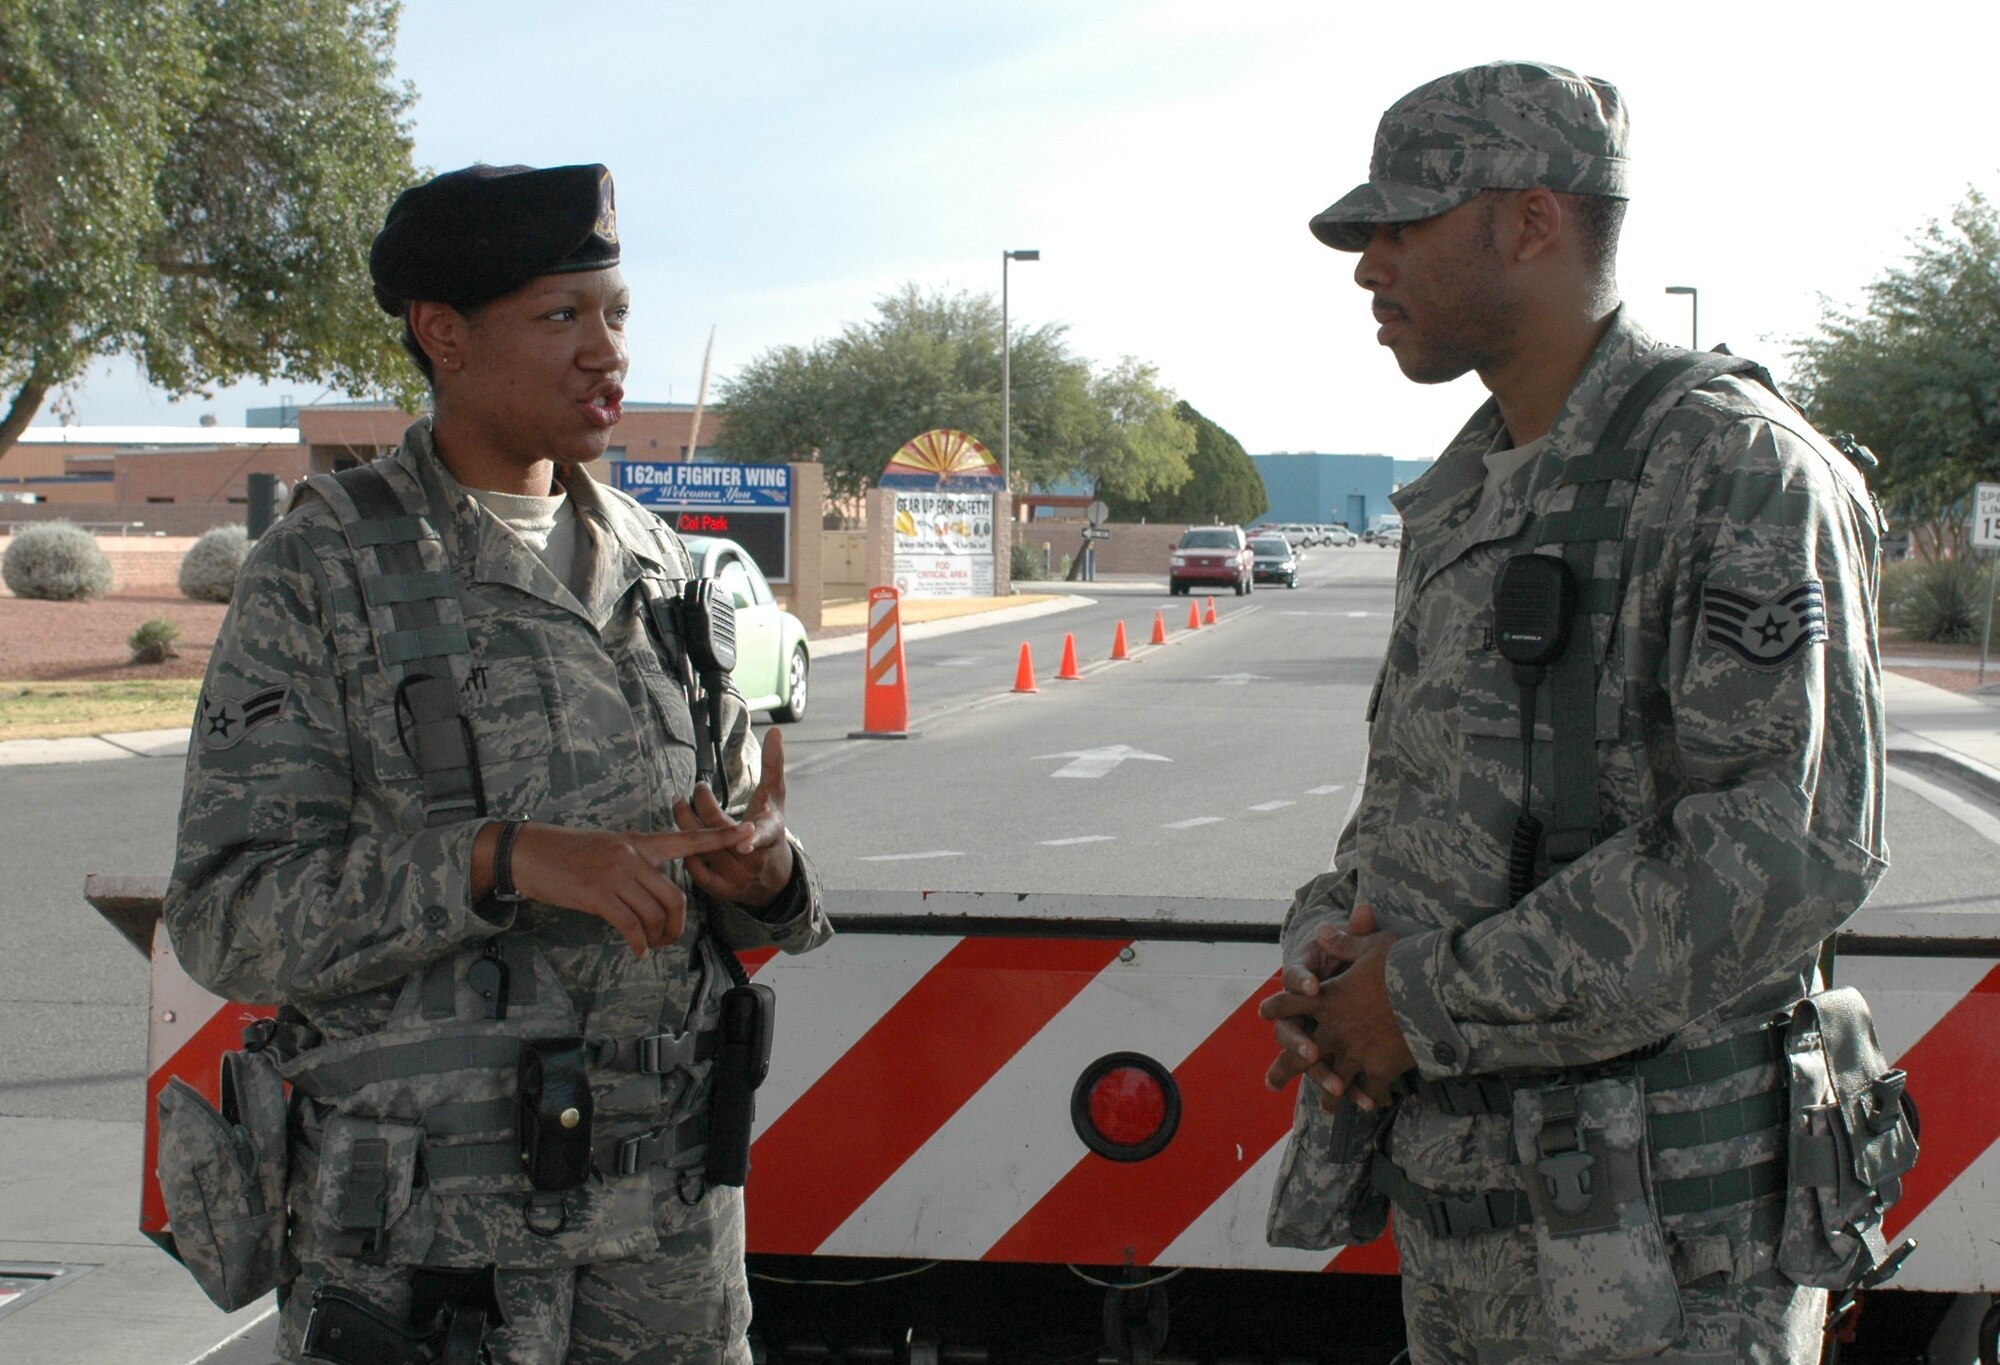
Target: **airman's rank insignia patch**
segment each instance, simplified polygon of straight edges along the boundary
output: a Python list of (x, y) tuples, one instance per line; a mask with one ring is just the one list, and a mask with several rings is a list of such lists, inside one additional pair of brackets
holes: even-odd
[(1810, 579), (1768, 601), (1714, 585), (1703, 590), (1704, 635), (1708, 642), (1723, 648), (1754, 667), (1773, 668), (1786, 664), (1810, 644), (1824, 643), (1828, 637), (1822, 584)]
[(201, 744), (208, 749), (228, 749), (240, 742), (250, 730), (280, 716), (289, 695), (288, 686), (264, 689), (238, 702), (213, 698), (204, 691), (195, 723), (196, 734)]

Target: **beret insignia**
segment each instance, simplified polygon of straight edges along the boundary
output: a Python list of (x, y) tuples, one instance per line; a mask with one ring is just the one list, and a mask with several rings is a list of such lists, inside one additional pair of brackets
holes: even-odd
[(1788, 589), (1774, 599), (1767, 600), (1718, 586), (1705, 587), (1702, 595), (1705, 639), (1754, 667), (1773, 668), (1787, 664), (1810, 644), (1824, 643), (1828, 637), (1822, 584), (1810, 579)]

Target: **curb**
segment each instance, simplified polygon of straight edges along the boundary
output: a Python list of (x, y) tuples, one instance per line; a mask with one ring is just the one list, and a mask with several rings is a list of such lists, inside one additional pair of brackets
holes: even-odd
[(1884, 751), (1889, 762), (1926, 771), (1970, 789), (1985, 801), (2000, 807), (2000, 770), (1940, 747), (1918, 748), (1897, 746)]
[[(1002, 625), (1069, 611), (1094, 604), (1095, 599), (1080, 595), (1018, 607), (1010, 607), (925, 622), (904, 623), (900, 630), (905, 641), (933, 638), (996, 625)], [(830, 638), (822, 643), (808, 640), (810, 651), (814, 659), (862, 651), (866, 648), (867, 632), (864, 628), (858, 631)]]

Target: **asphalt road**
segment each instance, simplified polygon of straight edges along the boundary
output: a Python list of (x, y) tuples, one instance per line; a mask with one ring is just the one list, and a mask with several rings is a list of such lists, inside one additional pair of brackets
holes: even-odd
[[(987, 625), (908, 645), (914, 740), (850, 740), (861, 723), (861, 655), (824, 657), (815, 668), (813, 714), (787, 731), (792, 820), (833, 888), (1105, 893), (1269, 899), (1274, 921), (1293, 888), (1324, 867), (1353, 800), (1363, 754), (1362, 712), (1387, 635), (1393, 555), (1365, 548), (1307, 551), (1301, 587), (1217, 597), (1218, 625), (1188, 632), (1188, 600), (1137, 584), (1095, 584), (1089, 605), (1016, 625)], [(0, 770), (0, 1119), (136, 1122), (144, 1104), (146, 964), (81, 899), (86, 872), (163, 873), (169, 865), (182, 766), (177, 759), (132, 760)], [(1895, 862), (1872, 905), (1935, 908), (1987, 906), (2000, 879), (2000, 814), (1920, 777), (1893, 771), (1887, 803)], [(1011, 693), (1022, 643), (1031, 646), (1040, 691)], [(1065, 633), (1075, 637), (1084, 680), (1056, 680)], [(1114, 627), (1124, 620), (1135, 658), (1108, 662)], [(1147, 647), (1155, 611), (1165, 612), (1169, 644)], [(0, 1230), (17, 1194), (0, 1183)], [(61, 1296), (92, 1294), (89, 1278)]]

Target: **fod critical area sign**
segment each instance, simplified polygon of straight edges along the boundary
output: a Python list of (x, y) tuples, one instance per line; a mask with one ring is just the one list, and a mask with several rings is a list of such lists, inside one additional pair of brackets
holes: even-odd
[(893, 570), (895, 585), (904, 598), (931, 598), (992, 596), (995, 590), (993, 495), (985, 493), (895, 491), (894, 496)]
[(792, 471), (787, 464), (692, 463), (627, 460), (618, 465), (618, 488), (649, 508), (681, 534), (726, 537), (744, 546), (770, 582), (790, 582), (789, 555), (791, 540)]

